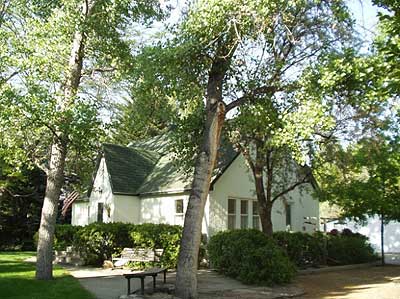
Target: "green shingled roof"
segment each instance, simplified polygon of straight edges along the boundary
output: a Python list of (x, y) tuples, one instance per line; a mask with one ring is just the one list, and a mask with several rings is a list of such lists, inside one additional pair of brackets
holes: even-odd
[(135, 149), (127, 147), (110, 144), (104, 144), (103, 146), (104, 156), (110, 178), (113, 193), (126, 194), (137, 194), (138, 189), (142, 184), (147, 176), (151, 173), (160, 156), (157, 153), (144, 150)]
[[(180, 171), (173, 161), (173, 155), (167, 151), (168, 136), (159, 136), (149, 140), (132, 144), (127, 147), (110, 144), (103, 144), (104, 155), (110, 177), (112, 188), (114, 194), (123, 194), (136, 195), (163, 192), (179, 192), (189, 190), (192, 179)], [(213, 184), (224, 171), (231, 163), (237, 155), (230, 144), (225, 143), (219, 150), (218, 164), (214, 172)]]

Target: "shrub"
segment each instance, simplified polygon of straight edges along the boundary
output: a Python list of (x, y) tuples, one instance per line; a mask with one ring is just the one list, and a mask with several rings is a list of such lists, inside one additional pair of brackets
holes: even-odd
[(283, 232), (274, 232), (273, 237), (277, 243), (287, 254), (289, 258), (296, 266), (300, 268), (304, 268), (308, 266), (320, 265), (324, 258), (324, 251), (323, 236), (315, 234), (313, 235), (308, 234), (299, 232), (294, 233), (281, 231)]
[(240, 280), (245, 283), (252, 284), (265, 284), (270, 285), (276, 283), (285, 283), (290, 281), (293, 277), (295, 273), (295, 268), (287, 256), (276, 244), (273, 240), (267, 237), (261, 232), (257, 230), (232, 230), (218, 233), (210, 239), (208, 246), (210, 261), (215, 268), (220, 272), (226, 275)]
[(121, 223), (92, 223), (77, 230), (74, 242), (74, 246), (78, 251), (86, 264), (95, 265), (101, 265), (104, 260), (111, 259), (113, 254), (119, 254), (124, 247), (132, 247), (132, 242), (129, 237), (129, 230), (133, 225)]
[(347, 231), (345, 234), (330, 235), (327, 240), (328, 262), (330, 264), (338, 264), (342, 265), (347, 264), (352, 264), (368, 262), (372, 261), (376, 259), (376, 255), (373, 249), (369, 243), (368, 238), (360, 234), (350, 234), (349, 235)]
[(55, 235), (53, 248), (56, 250), (65, 250), (68, 246), (72, 246), (74, 243), (74, 239), (79, 229), (81, 229), (81, 226), (74, 226), (67, 224), (63, 224), (65, 225), (56, 225), (55, 231)]
[(130, 238), (133, 244), (131, 245), (135, 247), (157, 249), (164, 249), (159, 263), (164, 267), (171, 268), (176, 268), (182, 234), (182, 226), (163, 224), (156, 224), (146, 223), (144, 224), (132, 226), (129, 232)]

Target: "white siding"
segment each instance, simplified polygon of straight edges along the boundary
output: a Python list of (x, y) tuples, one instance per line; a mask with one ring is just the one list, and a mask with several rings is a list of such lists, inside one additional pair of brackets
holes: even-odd
[(136, 224), (140, 223), (140, 214), (141, 210), (140, 205), (140, 199), (136, 196), (114, 195), (114, 202), (112, 214), (113, 215), (112, 220), (114, 222), (119, 222), (132, 223)]
[[(210, 194), (211, 198), (210, 203), (210, 236), (219, 231), (227, 229), (227, 225), (228, 215), (227, 211), (228, 207), (228, 198), (232, 198), (237, 199), (236, 210), (236, 222), (237, 228), (239, 228), (240, 214), (240, 199), (249, 200), (249, 211), (251, 211), (252, 200), (256, 201), (256, 195), (254, 181), (243, 156), (239, 155), (236, 159), (219, 179), (214, 186), (214, 190)], [(291, 192), (288, 201), (292, 207), (292, 230), (297, 231), (306, 231), (310, 232), (315, 230), (316, 226), (314, 225), (305, 224), (304, 217), (319, 217), (319, 202), (311, 198), (311, 186), (308, 186), (302, 190), (298, 188)], [(274, 231), (286, 230), (286, 213), (283, 201), (279, 200), (273, 204), (272, 217)], [(252, 218), (249, 213), (249, 227), (252, 223)]]
[(83, 226), (88, 224), (88, 202), (77, 202), (72, 205), (72, 211), (71, 224), (77, 226)]

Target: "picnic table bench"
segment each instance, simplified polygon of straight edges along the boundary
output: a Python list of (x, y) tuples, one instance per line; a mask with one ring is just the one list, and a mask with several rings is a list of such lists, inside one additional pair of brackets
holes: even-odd
[[(159, 249), (135, 248), (124, 248), (121, 253), (120, 256), (112, 259), (113, 265), (117, 266), (121, 266), (125, 265), (128, 261), (139, 262), (155, 262), (159, 261), (161, 256), (163, 252), (163, 249)], [(154, 267), (152, 268), (140, 271), (132, 271), (132, 273), (124, 273), (123, 275), (127, 280), (128, 285), (128, 289), (127, 294), (135, 293), (137, 290), (131, 293), (131, 288), (130, 281), (133, 277), (141, 280), (141, 294), (144, 294), (144, 281), (146, 277), (153, 277), (153, 291), (156, 287), (156, 278), (158, 274), (163, 273), (164, 275), (164, 284), (166, 281), (166, 277), (167, 269), (165, 268)]]
[(164, 283), (166, 283), (166, 277), (167, 269), (165, 268), (159, 268), (155, 267), (150, 269), (145, 270), (132, 273), (126, 273), (122, 275), (127, 279), (128, 286), (127, 295), (131, 295), (129, 294), (134, 293), (138, 290), (131, 292), (131, 290), (130, 279), (135, 278), (137, 278), (141, 280), (141, 293), (143, 296), (144, 292), (144, 280), (146, 276), (151, 276), (153, 279), (153, 292), (156, 288), (156, 278), (158, 274), (163, 272), (164, 275), (163, 278)]

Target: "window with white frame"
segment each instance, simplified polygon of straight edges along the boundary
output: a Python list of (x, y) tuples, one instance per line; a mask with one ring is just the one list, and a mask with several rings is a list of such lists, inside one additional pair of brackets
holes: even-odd
[(184, 206), (183, 199), (179, 199), (175, 200), (175, 221), (174, 219), (175, 225), (183, 225), (184, 223)]
[(236, 228), (236, 199), (230, 198), (228, 200), (228, 229), (231, 230)]
[(227, 226), (229, 230), (239, 228), (244, 229), (251, 228), (260, 229), (260, 222), (258, 202), (256, 200), (248, 199), (244, 199), (228, 198), (228, 221)]
[(249, 201), (247, 200), (240, 200), (240, 228), (243, 229), (247, 229), (248, 227), (249, 218), (248, 211)]
[(260, 229), (260, 223), (259, 210), (259, 206), (257, 201), (252, 201), (252, 224), (254, 229)]

